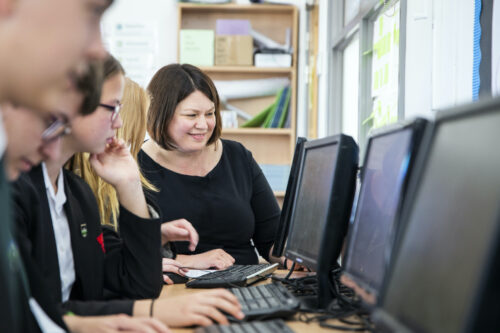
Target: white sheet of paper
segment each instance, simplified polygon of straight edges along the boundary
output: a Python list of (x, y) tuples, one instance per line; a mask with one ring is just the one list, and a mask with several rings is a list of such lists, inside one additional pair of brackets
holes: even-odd
[(188, 270), (185, 274), (186, 277), (191, 278), (195, 278), (200, 277), (204, 275), (216, 271), (214, 270), (202, 270), (190, 269), (192, 270)]

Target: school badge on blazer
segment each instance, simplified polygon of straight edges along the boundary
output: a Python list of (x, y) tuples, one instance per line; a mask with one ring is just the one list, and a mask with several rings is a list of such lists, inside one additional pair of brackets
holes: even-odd
[(88, 226), (84, 223), (80, 225), (80, 229), (82, 237), (86, 238), (88, 233), (87, 227)]

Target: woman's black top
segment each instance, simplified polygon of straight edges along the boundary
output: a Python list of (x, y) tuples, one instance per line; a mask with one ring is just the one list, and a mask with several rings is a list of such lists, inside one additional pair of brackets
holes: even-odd
[(273, 243), (279, 219), (280, 209), (269, 185), (260, 168), (249, 151), (237, 142), (222, 139), (223, 151), (220, 160), (214, 168), (204, 177), (184, 175), (172, 171), (161, 166), (141, 150), (138, 156), (139, 164), (146, 178), (161, 191), (151, 193), (162, 212), (163, 221), (170, 221), (183, 218), (190, 221), (201, 237), (194, 253), (189, 251), (187, 242), (175, 242), (175, 249), (178, 254), (196, 254), (219, 248), (223, 249), (236, 259), (236, 264), (254, 264), (258, 262), (255, 247), (261, 256), (268, 259), (270, 249)]

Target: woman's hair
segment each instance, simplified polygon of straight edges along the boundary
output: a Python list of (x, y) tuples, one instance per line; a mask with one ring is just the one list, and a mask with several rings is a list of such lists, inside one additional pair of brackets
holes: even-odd
[(125, 86), (124, 95), (122, 101), (123, 106), (120, 113), (123, 122), (123, 126), (117, 130), (117, 137), (123, 139), (130, 144), (130, 148), (131, 154), (135, 157), (139, 152), (144, 141), (146, 133), (146, 119), (148, 110), (150, 103), (150, 98), (148, 92), (139, 85), (139, 84), (128, 78), (125, 78)]
[[(97, 200), (99, 210), (101, 218), (101, 223), (114, 225), (116, 228), (117, 214), (119, 205), (116, 193), (113, 187), (100, 178), (95, 172), (91, 166), (89, 160), (90, 153), (77, 153), (66, 163), (66, 168), (78, 175), (88, 183), (92, 190)], [(102, 84), (107, 80), (119, 74), (124, 75), (125, 73), (123, 68), (121, 65), (113, 56), (109, 55), (102, 63), (103, 81), (100, 86), (100, 91), (102, 88)]]
[(76, 85), (77, 90), (83, 95), (82, 103), (80, 107), (79, 114), (82, 115), (86, 115), (90, 114), (94, 112), (98, 106), (100, 101), (103, 81), (104, 74), (103, 71), (103, 65), (102, 61), (94, 61), (89, 64), (86, 72), (82, 75), (77, 78)]
[(172, 64), (163, 67), (154, 75), (148, 87), (148, 90), (151, 96), (151, 104), (148, 112), (147, 121), (147, 129), (150, 136), (159, 146), (167, 150), (171, 150), (175, 149), (175, 144), (172, 139), (168, 134), (168, 127), (172, 119), (178, 104), (192, 93), (198, 90), (214, 103), (215, 110), (216, 124), (212, 135), (206, 145), (215, 144), (220, 137), (222, 128), (220, 113), (220, 105), (218, 93), (212, 80), (203, 72), (197, 67), (187, 64)]

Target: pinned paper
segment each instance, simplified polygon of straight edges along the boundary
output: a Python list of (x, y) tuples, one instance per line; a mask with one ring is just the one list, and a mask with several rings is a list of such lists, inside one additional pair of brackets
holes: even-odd
[(198, 66), (214, 66), (214, 30), (196, 29), (183, 29), (180, 33), (180, 63), (182, 64), (186, 63)]

